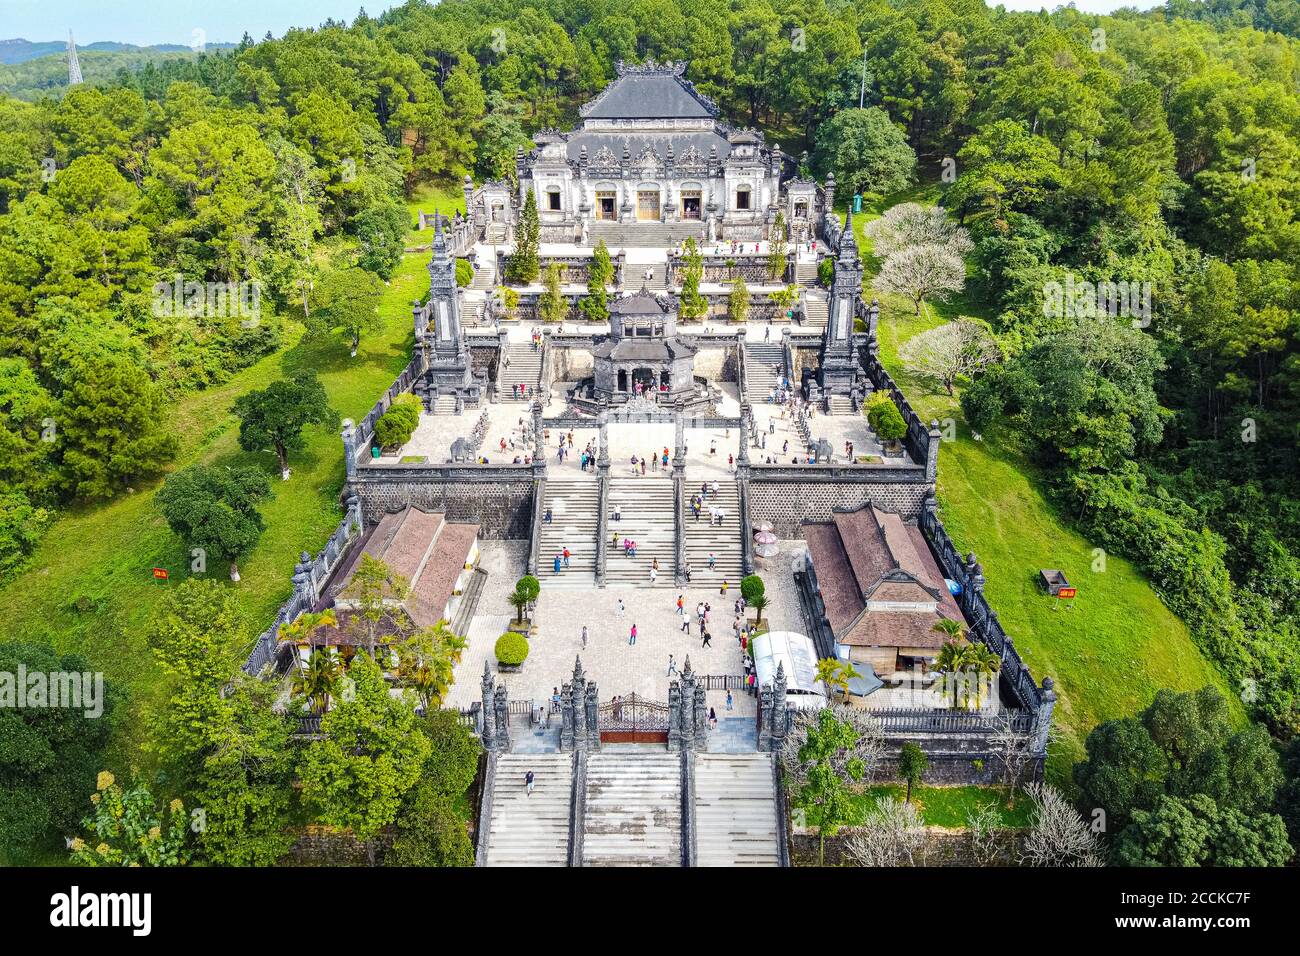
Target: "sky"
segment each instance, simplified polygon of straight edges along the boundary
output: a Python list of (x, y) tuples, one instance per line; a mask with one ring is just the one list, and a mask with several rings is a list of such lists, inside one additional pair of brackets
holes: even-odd
[[(80, 44), (109, 40), (144, 45), (169, 43), (191, 46), (198, 40), (209, 43), (238, 42), (245, 31), (258, 40), (269, 30), (278, 37), (292, 26), (313, 26), (330, 17), (351, 21), (362, 6), (372, 17), (399, 3), (394, 0), (201, 0), (0, 0), (0, 39), (22, 38), (32, 41), (64, 40), (70, 28)], [(1125, 5), (1147, 8), (1160, 5), (1160, 0), (1074, 0), (1078, 9), (1087, 12), (1108, 12)], [(1057, 0), (1000, 0), (1010, 10), (1032, 10), (1057, 6)]]

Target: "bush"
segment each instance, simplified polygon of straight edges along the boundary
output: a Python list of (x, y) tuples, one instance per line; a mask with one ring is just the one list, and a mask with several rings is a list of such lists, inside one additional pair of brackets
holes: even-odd
[(901, 413), (889, 395), (882, 392), (875, 392), (864, 404), (863, 410), (867, 417), (869, 425), (879, 438), (888, 441), (895, 441), (903, 438), (907, 433), (907, 424)]
[(470, 262), (464, 259), (456, 259), (455, 273), (456, 285), (460, 288), (465, 288), (472, 284), (474, 276), (474, 270)]
[(495, 645), (495, 654), (499, 663), (510, 666), (519, 666), (527, 659), (529, 648), (527, 639), (519, 633), (509, 631), (502, 634), (498, 639)]
[(741, 580), (740, 587), (741, 593), (748, 604), (754, 604), (757, 599), (765, 596), (765, 585), (761, 578), (757, 575), (748, 575)]
[(421, 407), (420, 398), (408, 393), (397, 397), (388, 411), (375, 424), (375, 441), (382, 447), (406, 444), (418, 426)]
[(818, 268), (818, 281), (824, 286), (829, 288), (832, 284), (834, 276), (835, 261), (833, 257), (824, 257), (819, 263)]

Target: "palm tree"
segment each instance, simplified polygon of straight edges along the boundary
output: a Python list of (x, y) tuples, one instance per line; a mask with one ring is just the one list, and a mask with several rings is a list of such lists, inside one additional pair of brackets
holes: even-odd
[(976, 677), (975, 686), (977, 711), (982, 705), (982, 679), (984, 675), (997, 673), (1000, 668), (1001, 658), (983, 643), (972, 643), (967, 649), (967, 667)]
[(847, 702), (849, 694), (849, 681), (860, 678), (860, 674), (855, 670), (850, 662), (834, 658), (825, 658), (818, 661), (816, 678), (830, 687), (840, 691), (843, 702)]
[(328, 608), (318, 613), (307, 612), (300, 615), (293, 621), (280, 625), (276, 635), (282, 641), (289, 641), (301, 646), (313, 647), (312, 638), (315, 633), (325, 627), (337, 627), (337, 616), (334, 608)]
[[(953, 709), (959, 708), (958, 693), (961, 681), (957, 677), (968, 667), (968, 659), (967, 654), (969, 645), (953, 641), (946, 641), (936, 658), (935, 667), (937, 671), (950, 677), (952, 681), (952, 687)], [(939, 625), (952, 622), (939, 622), (934, 626), (934, 630), (947, 631)]]
[(321, 716), (328, 708), (331, 696), (336, 693), (342, 673), (342, 668), (336, 656), (326, 651), (314, 651), (306, 663), (295, 672), (293, 683), (293, 693), (306, 699), (314, 715)]

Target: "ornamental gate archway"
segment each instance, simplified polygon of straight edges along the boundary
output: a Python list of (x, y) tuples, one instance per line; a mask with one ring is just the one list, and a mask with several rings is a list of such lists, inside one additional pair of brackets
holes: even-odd
[(649, 700), (634, 693), (615, 698), (599, 706), (598, 723), (601, 743), (667, 743), (669, 726), (669, 708), (666, 703)]

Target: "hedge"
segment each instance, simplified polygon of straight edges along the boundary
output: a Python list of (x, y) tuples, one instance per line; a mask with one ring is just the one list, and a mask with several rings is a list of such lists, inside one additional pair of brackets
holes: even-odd
[(495, 645), (495, 655), (500, 664), (515, 666), (521, 665), (527, 657), (529, 652), (528, 640), (521, 634), (509, 631), (502, 634), (498, 639)]

